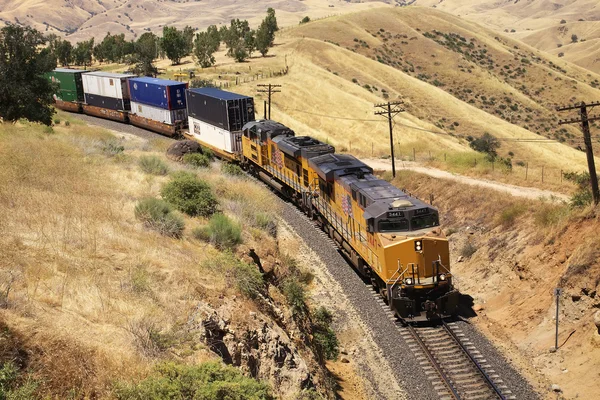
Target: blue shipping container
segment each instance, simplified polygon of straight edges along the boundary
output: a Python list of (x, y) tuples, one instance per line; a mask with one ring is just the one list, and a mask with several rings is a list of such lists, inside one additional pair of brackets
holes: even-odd
[(186, 108), (186, 98), (185, 94), (188, 84), (176, 81), (146, 77), (130, 78), (129, 83), (131, 101), (144, 104), (169, 110), (173, 110)]

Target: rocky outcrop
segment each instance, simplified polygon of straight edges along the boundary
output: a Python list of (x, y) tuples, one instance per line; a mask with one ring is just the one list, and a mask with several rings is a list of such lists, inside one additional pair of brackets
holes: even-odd
[(174, 161), (181, 161), (184, 155), (190, 153), (202, 153), (202, 149), (200, 145), (196, 142), (191, 140), (182, 140), (176, 142), (169, 147), (166, 152), (166, 156), (170, 159)]
[(308, 365), (299, 352), (297, 347), (290, 339), (287, 333), (260, 313), (249, 312), (248, 317), (243, 326), (233, 326), (231, 309), (225, 304), (216, 310), (206, 304), (200, 303), (188, 321), (188, 329), (194, 334), (214, 352), (218, 354), (226, 363), (240, 368), (252, 377), (269, 382), (274, 390), (282, 397), (288, 397), (306, 388), (313, 386), (313, 380)]

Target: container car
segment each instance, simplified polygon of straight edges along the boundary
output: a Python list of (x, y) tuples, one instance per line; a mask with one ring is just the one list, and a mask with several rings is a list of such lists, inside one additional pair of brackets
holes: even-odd
[(82, 74), (82, 78), (86, 104), (91, 106), (121, 111), (130, 111), (130, 98), (128, 82), (128, 78), (132, 78), (136, 75), (102, 72), (90, 72)]
[(241, 155), (241, 143), (242, 129), (245, 124), (255, 120), (254, 102), (252, 97), (245, 96), (213, 88), (187, 89), (186, 96), (189, 124), (188, 122), (189, 136), (204, 143), (218, 154), (229, 159), (234, 159)]
[(82, 74), (88, 72), (84, 70), (62, 68), (58, 68), (44, 75), (50, 80), (59, 87), (53, 97), (57, 108), (67, 111), (76, 112), (81, 112), (81, 104), (84, 100), (84, 93), (82, 79)]
[(145, 77), (129, 78), (129, 90), (132, 103), (133, 102), (144, 104), (158, 108), (169, 110), (177, 110), (186, 108), (186, 97), (185, 93), (189, 84), (176, 81)]

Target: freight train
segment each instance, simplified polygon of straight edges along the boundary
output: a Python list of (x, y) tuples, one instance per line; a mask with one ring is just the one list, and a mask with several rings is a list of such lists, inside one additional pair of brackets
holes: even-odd
[(133, 124), (171, 136), (181, 136), (197, 141), (227, 161), (238, 163), (242, 168), (262, 180), (295, 204), (319, 224), (328, 235), (338, 243), (340, 250), (364, 280), (368, 280), (398, 317), (405, 321), (426, 321), (456, 314), (460, 295), (454, 287), (450, 266), (448, 241), (440, 228), (438, 210), (375, 176), (372, 168), (351, 155), (335, 153), (335, 147), (308, 136), (296, 136), (294, 131), (280, 123), (269, 120), (255, 120), (254, 98), (212, 88), (188, 89), (185, 83), (150, 78), (138, 78), (131, 75), (58, 69), (48, 77), (60, 86), (55, 97), (57, 107), (67, 111), (80, 112)]

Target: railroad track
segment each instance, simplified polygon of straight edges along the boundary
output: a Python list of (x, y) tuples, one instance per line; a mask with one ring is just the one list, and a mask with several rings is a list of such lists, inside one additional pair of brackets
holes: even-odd
[(399, 327), (402, 335), (417, 358), (441, 399), (482, 400), (496, 399), (507, 400), (516, 398), (470, 341), (462, 332), (457, 324), (453, 322), (447, 323), (442, 321), (439, 326), (417, 327), (411, 326)]

